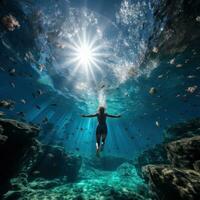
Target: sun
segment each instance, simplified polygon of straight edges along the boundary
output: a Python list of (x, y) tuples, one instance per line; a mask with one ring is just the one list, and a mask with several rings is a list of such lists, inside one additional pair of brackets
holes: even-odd
[(93, 54), (93, 51), (88, 44), (82, 44), (81, 46), (77, 48), (76, 55), (74, 56), (76, 56), (79, 63), (81, 65), (86, 68), (88, 68), (91, 64), (95, 62), (95, 54)]
[(102, 73), (101, 67), (104, 63), (105, 64), (104, 60), (107, 55), (106, 56), (105, 50), (106, 48), (103, 41), (97, 37), (89, 37), (89, 33), (88, 36), (85, 31), (82, 35), (78, 35), (70, 40), (69, 44), (68, 45), (68, 56), (66, 60), (67, 64), (74, 67), (72, 74), (72, 75), (76, 75), (79, 72), (83, 72), (89, 80), (91, 78), (95, 80), (95, 72), (98, 71)]

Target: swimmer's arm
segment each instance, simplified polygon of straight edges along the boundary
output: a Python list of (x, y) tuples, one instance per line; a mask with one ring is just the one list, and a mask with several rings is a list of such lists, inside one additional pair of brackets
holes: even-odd
[(106, 114), (107, 117), (116, 118), (120, 118), (122, 116), (120, 115), (116, 115)]
[(88, 118), (92, 117), (96, 117), (97, 115), (97, 113), (93, 114), (85, 115), (84, 114), (80, 116), (83, 117), (88, 117)]

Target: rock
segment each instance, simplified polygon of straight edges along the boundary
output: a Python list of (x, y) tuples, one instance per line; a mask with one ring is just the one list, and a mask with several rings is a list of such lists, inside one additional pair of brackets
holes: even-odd
[[(180, 200), (198, 200), (200, 195), (200, 135), (199, 137), (200, 129), (200, 119), (196, 118), (187, 122), (176, 124), (168, 128), (165, 132), (165, 136), (164, 143), (160, 145), (162, 148), (166, 147), (167, 157), (169, 161), (167, 165), (165, 160), (166, 156), (163, 160), (159, 165), (155, 165), (155, 157), (153, 161), (152, 159), (152, 164), (154, 163), (154, 165), (148, 165), (142, 167), (142, 174), (144, 179), (150, 184), (152, 193), (155, 194), (155, 199), (169, 200), (173, 199)], [(140, 168), (145, 162), (145, 157), (149, 157), (149, 154), (138, 157), (143, 161), (141, 163), (137, 162)], [(156, 151), (154, 148), (153, 155), (154, 155)], [(166, 155), (164, 148), (163, 150), (164, 154)], [(185, 137), (182, 139), (180, 138)]]
[(148, 165), (142, 168), (144, 176), (145, 177), (149, 179), (149, 182), (152, 189), (159, 197), (159, 199), (166, 200), (174, 199), (179, 200), (198, 200), (200, 195), (200, 174), (193, 170), (184, 169), (180, 169), (165, 165)]
[(175, 124), (167, 128), (164, 132), (164, 142), (166, 143), (183, 138), (194, 137), (192, 136), (200, 135), (200, 118), (196, 118), (191, 120), (190, 120), (186, 122)]
[(3, 144), (7, 141), (8, 137), (4, 135), (1, 135), (0, 133), (0, 144)]
[(157, 89), (153, 87), (151, 89), (150, 87), (149, 94), (153, 95), (157, 93)]
[(12, 139), (12, 142), (17, 143), (21, 143), (25, 144), (27, 142), (32, 140), (32, 138), (38, 136), (39, 130), (40, 129), (36, 127), (19, 121), (10, 119), (4, 119), (0, 118), (0, 124), (4, 131), (3, 130), (3, 135), (5, 135), (9, 137), (9, 143)]
[(34, 159), (30, 160), (29, 159), (30, 164), (29, 167), (25, 167), (26, 169), (30, 169), (29, 172), (30, 179), (33, 179), (37, 177), (41, 177), (43, 178), (50, 179), (67, 176), (68, 181), (73, 181), (77, 178), (82, 162), (82, 160), (80, 156), (75, 154), (69, 154), (65, 153), (64, 148), (58, 146), (54, 146), (38, 144), (41, 147), (36, 147), (36, 149), (40, 149), (40, 151), (33, 151), (32, 154), (34, 155), (30, 156)]
[(167, 154), (168, 158), (174, 167), (178, 167), (187, 168), (193, 169), (194, 165), (193, 167), (195, 161), (200, 160), (200, 136), (196, 136), (191, 138), (186, 138), (169, 143), (166, 147), (167, 151)]
[(37, 179), (29, 183), (29, 187), (32, 189), (48, 189), (59, 186), (61, 183), (61, 181), (59, 180), (39, 180)]
[(8, 100), (1, 100), (0, 103), (0, 107), (3, 108), (9, 109), (13, 107), (15, 103), (14, 101)]
[(20, 198), (21, 196), (21, 195), (20, 191), (10, 191), (6, 193), (3, 197), (4, 200), (16, 200)]
[(167, 153), (165, 149), (164, 145), (160, 144), (152, 148), (145, 151), (141, 154), (135, 159), (135, 165), (137, 168), (137, 172), (138, 170), (139, 175), (141, 175), (141, 168), (146, 165), (151, 164), (167, 164), (169, 163), (167, 159)]
[(8, 186), (8, 182), (10, 178), (16, 174), (19, 170), (20, 167), (19, 167), (26, 153), (33, 141), (33, 138), (38, 135), (39, 129), (36, 127), (14, 120), (8, 119), (4, 119), (0, 118), (1, 135), (0, 152), (1, 163), (0, 166), (0, 185), (5, 186), (5, 188), (1, 187), (0, 189), (0, 193)]
[(200, 160), (198, 160), (194, 162), (193, 166), (196, 171), (200, 172)]
[(10, 31), (14, 31), (15, 29), (20, 27), (20, 25), (16, 18), (15, 17), (11, 15), (6, 15), (8, 16), (4, 16), (1, 21), (3, 25), (4, 25), (6, 29)]

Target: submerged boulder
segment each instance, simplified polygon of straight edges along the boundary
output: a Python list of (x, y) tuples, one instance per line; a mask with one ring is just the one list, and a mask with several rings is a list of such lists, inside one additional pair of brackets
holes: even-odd
[[(39, 129), (32, 125), (15, 120), (9, 119), (0, 119), (0, 156), (1, 160), (0, 169), (0, 199), (1, 195), (10, 189), (17, 188), (26, 187), (29, 181), (38, 178), (52, 179), (57, 178), (62, 178), (66, 177), (67, 181), (73, 181), (77, 178), (82, 161), (80, 156), (72, 154), (67, 154), (63, 148), (57, 146), (45, 145), (40, 143), (36, 138), (39, 133)], [(12, 185), (9, 180), (14, 177), (18, 178), (17, 184)], [(9, 193), (9, 198), (14, 198), (19, 195), (14, 192)]]
[[(1, 119), (0, 117), (1, 136), (0, 134), (0, 157), (1, 161), (0, 168), (0, 185), (5, 186), (6, 186), (6, 182), (8, 184), (9, 179), (16, 174), (19, 170), (20, 163), (21, 163), (27, 150), (32, 143), (33, 142), (33, 138), (38, 135), (39, 131), (37, 127), (24, 123), (15, 120), (7, 119)], [(2, 186), (1, 188), (3, 190), (4, 190)], [(0, 192), (1, 194), (1, 189)]]
[(195, 136), (197, 137), (187, 138), (186, 138), (169, 143), (166, 147), (167, 151), (168, 158), (174, 167), (176, 167), (189, 168), (194, 169), (194, 163), (199, 160), (200, 160), (200, 136)]
[(42, 145), (40, 146), (40, 150), (39, 152), (35, 152), (36, 156), (33, 156), (34, 160), (31, 160), (29, 175), (31, 180), (32, 179), (38, 177), (46, 178), (48, 179), (57, 178), (61, 177), (66, 176), (68, 181), (73, 181), (77, 178), (80, 167), (81, 167), (82, 161), (81, 157), (78, 155), (65, 153), (64, 148), (58, 146)]
[[(167, 156), (161, 163), (156, 163), (157, 159), (152, 160), (151, 165), (147, 162), (145, 167), (143, 163), (139, 165), (142, 170), (142, 174), (144, 179), (150, 184), (151, 188), (152, 194), (155, 194), (156, 198), (164, 200), (169, 200), (173, 199), (180, 200), (198, 200), (200, 195), (200, 134), (200, 119), (196, 118), (187, 122), (181, 123), (176, 124), (168, 128), (165, 132), (165, 138), (164, 142), (161, 146), (165, 155)], [(156, 154), (156, 148), (152, 153)], [(165, 159), (169, 159), (167, 165)], [(146, 153), (146, 157), (150, 156)], [(145, 158), (144, 154), (141, 158)]]
[(141, 168), (146, 165), (151, 164), (167, 164), (169, 163), (167, 159), (167, 153), (164, 145), (163, 144), (159, 144), (154, 147), (145, 151), (141, 154), (135, 159), (135, 165), (140, 176), (142, 174), (141, 172)]
[(143, 168), (143, 173), (147, 180), (148, 179), (153, 192), (154, 190), (159, 197), (159, 199), (166, 200), (174, 199), (179, 200), (198, 200), (200, 195), (200, 174), (197, 172), (193, 170), (187, 169), (183, 169), (175, 168), (171, 166), (167, 165), (148, 165), (144, 167)]

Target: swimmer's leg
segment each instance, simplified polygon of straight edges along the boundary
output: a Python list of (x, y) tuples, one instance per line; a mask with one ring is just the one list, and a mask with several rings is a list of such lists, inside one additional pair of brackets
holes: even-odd
[(102, 142), (101, 147), (101, 151), (103, 151), (104, 147), (107, 134), (108, 133), (103, 133), (102, 136)]
[(98, 154), (100, 150), (100, 145), (101, 135), (99, 129), (99, 127), (97, 127), (96, 134), (96, 153)]

